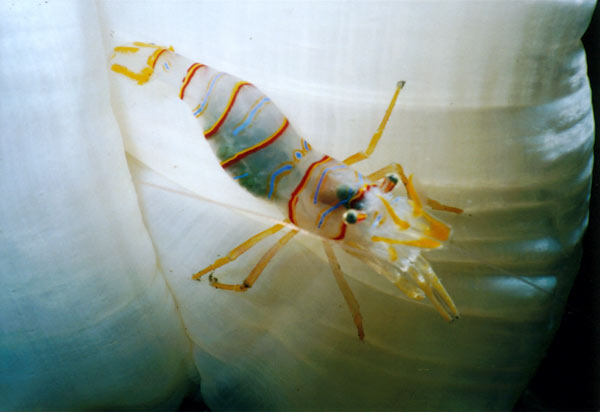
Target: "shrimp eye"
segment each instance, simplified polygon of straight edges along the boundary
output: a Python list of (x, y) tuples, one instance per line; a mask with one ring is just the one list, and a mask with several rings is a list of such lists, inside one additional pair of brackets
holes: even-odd
[(380, 186), (382, 190), (386, 193), (392, 191), (399, 181), (399, 177), (397, 174), (393, 173), (388, 173), (390, 174), (386, 174)]
[(353, 209), (360, 210), (362, 210), (364, 207), (364, 202), (362, 197), (360, 197), (350, 202), (350, 203), (349, 207)]
[(349, 185), (342, 184), (337, 187), (336, 192), (336, 196), (337, 196), (339, 200), (347, 200), (351, 198), (355, 195), (355, 190), (348, 186)]
[(343, 219), (345, 223), (349, 224), (353, 224), (364, 220), (367, 218), (367, 214), (363, 212), (357, 211), (353, 209), (350, 209), (343, 214)]
[(388, 173), (390, 174), (386, 174), (385, 179), (390, 181), (395, 184), (394, 185), (398, 183), (399, 181), (399, 177), (397, 174), (393, 173)]

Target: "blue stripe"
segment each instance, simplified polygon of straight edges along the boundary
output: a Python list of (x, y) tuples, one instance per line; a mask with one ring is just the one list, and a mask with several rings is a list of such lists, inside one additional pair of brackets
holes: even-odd
[(275, 171), (271, 176), (270, 183), (270, 189), (268, 194), (268, 198), (270, 199), (273, 193), (274, 189), (275, 178), (284, 171), (289, 170), (293, 168), (293, 166), (288, 164)]
[(325, 218), (329, 213), (338, 208), (342, 205), (348, 202), (346, 201), (348, 200), (343, 200), (345, 201), (341, 201), (334, 206), (329, 209), (325, 212), (323, 214), (320, 219), (318, 224), (318, 228), (320, 228)]
[(378, 215), (374, 222), (373, 221), (372, 227), (376, 227), (381, 220), (383, 216), (384, 215)]
[(235, 180), (246, 177), (247, 175), (248, 177), (248, 173), (244, 173), (244, 174), (233, 177), (234, 181)]
[(311, 150), (309, 148), (306, 140), (303, 141), (304, 147), (306, 150), (307, 151)]
[(317, 186), (314, 197), (313, 202), (315, 204), (317, 204), (317, 199), (320, 188), (326, 174), (331, 170), (332, 170), (340, 168), (344, 168), (347, 166), (345, 165), (337, 165), (325, 169), (322, 173)]
[(192, 113), (196, 116), (201, 113), (204, 109), (208, 99), (217, 80), (219, 78), (225, 74), (226, 73), (220, 73), (214, 77), (205, 96), (199, 109)]
[(250, 124), (253, 119), (253, 118), (257, 112), (260, 108), (262, 106), (269, 101), (271, 100), (265, 96), (250, 112), (246, 120), (232, 132), (234, 136), (235, 136), (247, 126)]

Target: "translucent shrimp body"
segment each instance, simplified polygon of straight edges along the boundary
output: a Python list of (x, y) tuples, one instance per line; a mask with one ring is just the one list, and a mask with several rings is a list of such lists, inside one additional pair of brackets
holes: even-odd
[[(410, 298), (423, 299), (426, 295), (441, 315), (449, 321), (458, 317), (457, 309), (428, 262), (421, 255), (422, 251), (441, 247), (450, 235), (450, 228), (426, 212), (412, 184), (412, 178), (405, 175), (400, 165), (393, 164), (366, 176), (351, 168), (352, 164), (367, 158), (376, 147), (399, 92), (404, 83), (400, 82), (380, 127), (366, 150), (341, 161), (314, 150), (309, 143), (298, 135), (289, 122), (268, 97), (250, 83), (178, 55), (170, 48), (137, 42), (130, 45), (117, 47), (111, 59), (111, 69), (143, 84), (154, 76), (172, 85), (174, 94), (186, 103), (200, 123), (204, 134), (224, 170), (243, 187), (253, 194), (279, 206), (294, 226), (318, 235), (326, 241), (339, 243), (347, 252), (365, 262), (392, 282)], [(292, 230), (282, 238), (260, 261), (243, 283), (236, 285), (223, 284), (211, 276), (211, 285), (223, 289), (244, 291), (251, 287), (270, 260), (298, 231)], [(196, 279), (235, 259), (258, 242), (282, 229), (283, 225), (276, 225), (245, 242), (226, 256), (194, 275)], [(333, 272), (354, 317), (360, 337), (364, 336), (358, 305), (339, 271), (339, 265), (330, 247), (325, 247)], [(458, 213), (462, 211), (427, 198), (426, 204), (435, 209)], [(392, 189), (401, 181), (406, 189), (405, 195), (400, 195)]]

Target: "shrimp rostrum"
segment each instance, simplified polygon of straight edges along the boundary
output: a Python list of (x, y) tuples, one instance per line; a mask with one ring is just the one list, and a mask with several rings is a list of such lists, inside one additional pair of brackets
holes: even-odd
[[(460, 214), (462, 209), (444, 205), (432, 199), (421, 199), (414, 188), (412, 176), (407, 176), (399, 164), (395, 163), (364, 176), (350, 166), (368, 158), (374, 150), (383, 132), (404, 82), (399, 82), (381, 123), (366, 149), (340, 161), (313, 149), (307, 141), (299, 137), (286, 118), (269, 99), (251, 84), (202, 64), (193, 62), (175, 53), (172, 47), (166, 48), (151, 44), (137, 42), (114, 48), (110, 69), (143, 84), (155, 77), (165, 81), (172, 86), (174, 94), (190, 106), (193, 115), (199, 119), (204, 134), (224, 170), (249, 192), (279, 206), (287, 217), (287, 224), (278, 224), (252, 237), (192, 277), (197, 279), (232, 261), (262, 240), (283, 230), (288, 230), (266, 253), (240, 284), (223, 284), (210, 275), (211, 285), (217, 288), (241, 292), (251, 288), (271, 259), (301, 229), (321, 237), (335, 279), (351, 312), (360, 338), (364, 335), (359, 305), (344, 277), (331, 245), (335, 243), (388, 279), (410, 298), (420, 300), (427, 297), (444, 319), (451, 321), (459, 317), (456, 306), (426, 259), (421, 252), (442, 247), (450, 235), (450, 227), (429, 213), (431, 209)], [(403, 183), (405, 195), (392, 194), (397, 183)]]

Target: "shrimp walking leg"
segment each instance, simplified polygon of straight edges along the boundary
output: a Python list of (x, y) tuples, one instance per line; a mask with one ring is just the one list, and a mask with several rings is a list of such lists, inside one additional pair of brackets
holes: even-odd
[[(415, 190), (410, 177), (407, 177), (401, 165), (397, 163), (393, 163), (372, 173), (367, 176), (371, 180), (375, 181), (385, 177), (388, 173), (395, 173), (399, 175), (401, 180), (405, 187), (409, 198), (414, 201), (418, 201), (418, 197)], [(459, 214), (463, 213), (463, 210), (459, 208), (443, 204), (433, 199), (427, 198), (426, 203), (431, 209)]]
[(405, 83), (404, 81), (399, 81), (396, 88), (395, 92), (392, 98), (376, 133), (372, 137), (366, 150), (364, 151), (358, 152), (350, 156), (342, 162), (347, 165), (351, 165), (366, 159), (372, 154), (376, 147), (386, 126), (397, 99), (399, 93), (403, 87)]
[[(210, 284), (216, 288), (242, 292), (252, 287), (271, 260), (302, 228), (328, 240), (324, 246), (334, 277), (351, 312), (360, 338), (365, 337), (358, 303), (345, 279), (330, 244), (330, 240), (337, 240), (342, 245), (357, 241), (356, 256), (386, 277), (411, 298), (420, 299), (427, 296), (438, 311), (449, 321), (458, 316), (455, 306), (431, 267), (420, 254), (421, 250), (439, 248), (449, 237), (451, 228), (428, 213), (424, 207), (458, 213), (463, 211), (431, 199), (421, 202), (411, 176), (407, 177), (399, 164), (391, 164), (365, 178), (349, 166), (372, 156), (386, 128), (404, 83), (399, 81), (378, 128), (365, 149), (350, 156), (341, 163), (327, 155), (312, 151), (310, 145), (298, 136), (287, 119), (266, 96), (251, 84), (201, 63), (196, 63), (174, 52), (172, 48), (148, 43), (136, 42), (116, 48), (111, 58), (111, 71), (145, 85), (152, 78), (163, 81), (191, 108), (212, 148), (226, 172), (242, 186), (255, 195), (277, 203), (287, 214), (294, 226), (271, 246), (244, 280), (238, 284), (221, 283), (211, 273)], [(197, 279), (235, 260), (262, 240), (280, 231), (288, 223), (280, 223), (250, 238), (193, 276)], [(406, 189), (407, 196), (396, 196), (392, 192), (401, 179)]]
[[(347, 165), (351, 165), (359, 162), (368, 159), (375, 149), (384, 131), (392, 111), (395, 105), (397, 98), (405, 83), (404, 81), (399, 81), (397, 85), (396, 89), (377, 131), (372, 137), (365, 151), (358, 152), (346, 158), (343, 163)], [(395, 172), (400, 176), (403, 183), (406, 188), (410, 198), (414, 201), (419, 201), (409, 179), (405, 174), (401, 165), (396, 162), (369, 175), (368, 178), (375, 181), (385, 177), (389, 173)], [(433, 199), (426, 198), (426, 201), (428, 206), (435, 210), (440, 210), (460, 214), (464, 210), (451, 206), (445, 205)]]
[(207, 273), (216, 269), (235, 260), (240, 256), (262, 240), (276, 233), (284, 227), (282, 224), (277, 224), (253, 236), (232, 250), (225, 256), (218, 259), (212, 264), (193, 275), (192, 278), (196, 280)]
[(294, 236), (299, 232), (296, 230), (292, 230), (277, 241), (261, 258), (257, 264), (246, 278), (241, 284), (227, 284), (218, 282), (215, 278), (211, 277), (210, 280), (212, 286), (219, 289), (229, 290), (243, 292), (252, 287), (260, 275), (268, 264), (280, 249)]
[(421, 255), (417, 260), (417, 269), (413, 267), (409, 268), (409, 273), (420, 289), (424, 292), (438, 312), (449, 322), (459, 318), (459, 313), (453, 301), (429, 264)]
[(333, 275), (353, 317), (353, 320), (356, 326), (360, 340), (364, 340), (364, 332), (360, 310), (358, 302), (354, 296), (347, 281), (345, 280), (340, 266), (329, 241), (324, 240), (323, 243), (326, 254), (328, 258)]

